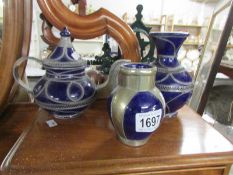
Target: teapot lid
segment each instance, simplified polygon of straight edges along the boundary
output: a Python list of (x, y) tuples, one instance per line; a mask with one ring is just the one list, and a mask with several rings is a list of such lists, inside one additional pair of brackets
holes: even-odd
[(43, 67), (46, 69), (57, 69), (61, 70), (68, 69), (73, 69), (79, 67), (86, 67), (87, 63), (85, 60), (81, 59), (81, 58), (77, 53), (73, 47), (70, 37), (71, 36), (69, 30), (65, 27), (60, 33), (61, 38), (58, 44), (52, 52), (48, 57), (47, 59), (43, 60)]

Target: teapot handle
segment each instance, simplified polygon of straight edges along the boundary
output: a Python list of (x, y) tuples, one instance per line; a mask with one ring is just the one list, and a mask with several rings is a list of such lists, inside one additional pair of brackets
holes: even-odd
[(131, 60), (125, 59), (121, 59), (116, 61), (112, 64), (112, 65), (110, 69), (109, 75), (107, 80), (102, 84), (101, 85), (97, 85), (97, 98), (100, 99), (107, 98), (111, 93), (116, 86), (117, 86), (118, 82), (118, 74), (120, 70), (120, 67), (123, 65), (131, 62)]
[(34, 92), (33, 91), (27, 84), (22, 81), (18, 73), (18, 69), (21, 64), (25, 61), (29, 59), (36, 61), (40, 63), (42, 63), (42, 61), (36, 58), (32, 57), (22, 57), (18, 59), (15, 63), (13, 67), (13, 76), (16, 82), (22, 87), (30, 93)]

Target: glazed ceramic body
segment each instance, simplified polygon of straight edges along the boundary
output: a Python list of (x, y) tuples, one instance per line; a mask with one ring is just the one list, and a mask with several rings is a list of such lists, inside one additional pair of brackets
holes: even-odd
[(49, 56), (43, 62), (35, 58), (29, 57), (29, 58), (37, 61), (42, 63), (43, 67), (46, 71), (46, 73), (36, 84), (33, 89), (29, 87), (21, 81), (18, 75), (18, 68), (20, 64), (24, 61), (28, 59), (27, 57), (23, 57), (17, 60), (14, 66), (13, 73), (15, 80), (23, 87), (32, 94), (37, 104), (44, 109), (48, 110), (50, 112), (57, 118), (63, 119), (72, 118), (78, 116), (94, 99), (96, 92), (96, 85), (85, 75), (86, 61), (79, 58), (74, 49), (70, 40), (70, 32), (66, 28), (60, 33), (61, 37), (60, 41), (57, 46)]
[(132, 146), (138, 146), (142, 145), (146, 143), (150, 136), (158, 127), (164, 115), (165, 103), (164, 99), (161, 93), (154, 85), (154, 75), (157, 69), (146, 64), (136, 63), (132, 63), (130, 64), (126, 64), (121, 66), (118, 77), (118, 85), (112, 93), (108, 100), (108, 108), (110, 117), (117, 134), (119, 138), (124, 144)]
[(74, 49), (70, 40), (70, 33), (66, 29), (61, 32), (61, 39), (58, 45), (50, 55), (48, 59), (43, 62), (43, 66), (46, 70), (46, 74), (38, 81), (33, 90), (33, 94), (35, 99), (35, 102), (43, 108), (53, 113), (55, 117), (64, 119), (65, 118), (71, 118), (79, 115), (93, 100), (95, 93), (95, 86), (85, 73), (86, 62), (81, 59), (76, 57)]
[(176, 116), (177, 110), (181, 108), (188, 100), (192, 94), (193, 84), (192, 79), (190, 75), (180, 64), (177, 59), (177, 54), (181, 46), (188, 35), (188, 33), (174, 32), (159, 32), (157, 33), (151, 33), (150, 35), (153, 39), (155, 43), (157, 50), (157, 58), (156, 65), (158, 69), (155, 80), (155, 84), (162, 93), (165, 99), (166, 103), (166, 116), (171, 117)]
[[(72, 45), (70, 38), (70, 32), (65, 28), (61, 33), (61, 37), (60, 41), (57, 46), (53, 51), (48, 57), (48, 58), (42, 61), (39, 59), (32, 57), (22, 57), (17, 60), (14, 65), (13, 70), (13, 75), (16, 82), (30, 93), (31, 93), (34, 98), (36, 103), (41, 107), (52, 113), (56, 118), (63, 119), (73, 118), (78, 116), (97, 98), (106, 98), (112, 91), (116, 87), (117, 83), (117, 76), (121, 65), (129, 62), (129, 60), (123, 59), (115, 61), (112, 65), (107, 80), (103, 83), (97, 86), (85, 73), (86, 61), (82, 60), (79, 56), (75, 51)], [(46, 74), (37, 82), (33, 89), (32, 89), (20, 79), (18, 72), (19, 66), (28, 59), (31, 59), (38, 62), (42, 64), (44, 69), (46, 70)]]

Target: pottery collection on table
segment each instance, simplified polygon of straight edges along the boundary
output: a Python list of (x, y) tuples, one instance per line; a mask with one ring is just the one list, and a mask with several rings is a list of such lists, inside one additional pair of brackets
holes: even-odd
[[(64, 119), (69, 119), (79, 116), (98, 97), (105, 97), (109, 94), (108, 101), (108, 110), (110, 118), (120, 141), (129, 146), (140, 146), (145, 144), (153, 133), (158, 129), (166, 113), (166, 116), (174, 116), (177, 110), (183, 106), (191, 96), (193, 86), (191, 77), (177, 61), (177, 52), (188, 34), (184, 33), (151, 33), (150, 35), (153, 39), (157, 48), (158, 58), (156, 64), (152, 65), (144, 63), (130, 63), (129, 60), (119, 60), (114, 63), (110, 70), (110, 74), (106, 82), (98, 87), (87, 75), (85, 69), (87, 66), (86, 61), (79, 57), (72, 45), (70, 38), (70, 33), (66, 28), (60, 33), (61, 37), (60, 41), (48, 58), (42, 61), (36, 58), (28, 57), (23, 57), (17, 60), (13, 69), (13, 75), (16, 81), (20, 85), (33, 95), (35, 102), (42, 108), (53, 114), (55, 118)], [(46, 73), (36, 84), (32, 89), (21, 80), (18, 74), (18, 68), (26, 59), (32, 59), (41, 63), (46, 71)]]

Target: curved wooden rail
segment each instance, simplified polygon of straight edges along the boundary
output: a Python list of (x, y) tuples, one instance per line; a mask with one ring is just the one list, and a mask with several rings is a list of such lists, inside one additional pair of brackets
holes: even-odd
[[(41, 37), (44, 42), (48, 44), (51, 49), (55, 47), (58, 43), (60, 39), (53, 34), (52, 29), (53, 25), (45, 18), (43, 14), (40, 14), (40, 18), (41, 18), (43, 22), (41, 27), (42, 33)], [(78, 12), (75, 11), (75, 13), (80, 14), (78, 15), (85, 16), (86, 14), (86, 0), (71, 0), (71, 1), (74, 5), (78, 4)], [(73, 41), (74, 39), (72, 36), (71, 40)]]
[(61, 0), (37, 0), (38, 3), (44, 15), (49, 22), (60, 30), (66, 26), (70, 31), (73, 37), (81, 39), (89, 39), (97, 37), (102, 35), (107, 34), (114, 38), (118, 43), (120, 47), (122, 54), (123, 58), (131, 59), (129, 60), (134, 61), (140, 61), (139, 43), (134, 33), (130, 27), (124, 22), (119, 18), (107, 10), (102, 8), (90, 15), (85, 16), (81, 16), (77, 14), (72, 12), (63, 4)]
[(41, 37), (43, 41), (49, 45), (49, 47), (53, 47), (52, 48), (56, 46), (59, 41), (59, 38), (58, 38), (53, 34), (52, 29), (53, 26), (51, 25), (43, 15), (42, 13), (41, 15), (41, 19), (43, 20), (41, 28), (42, 32), (42, 33)]

